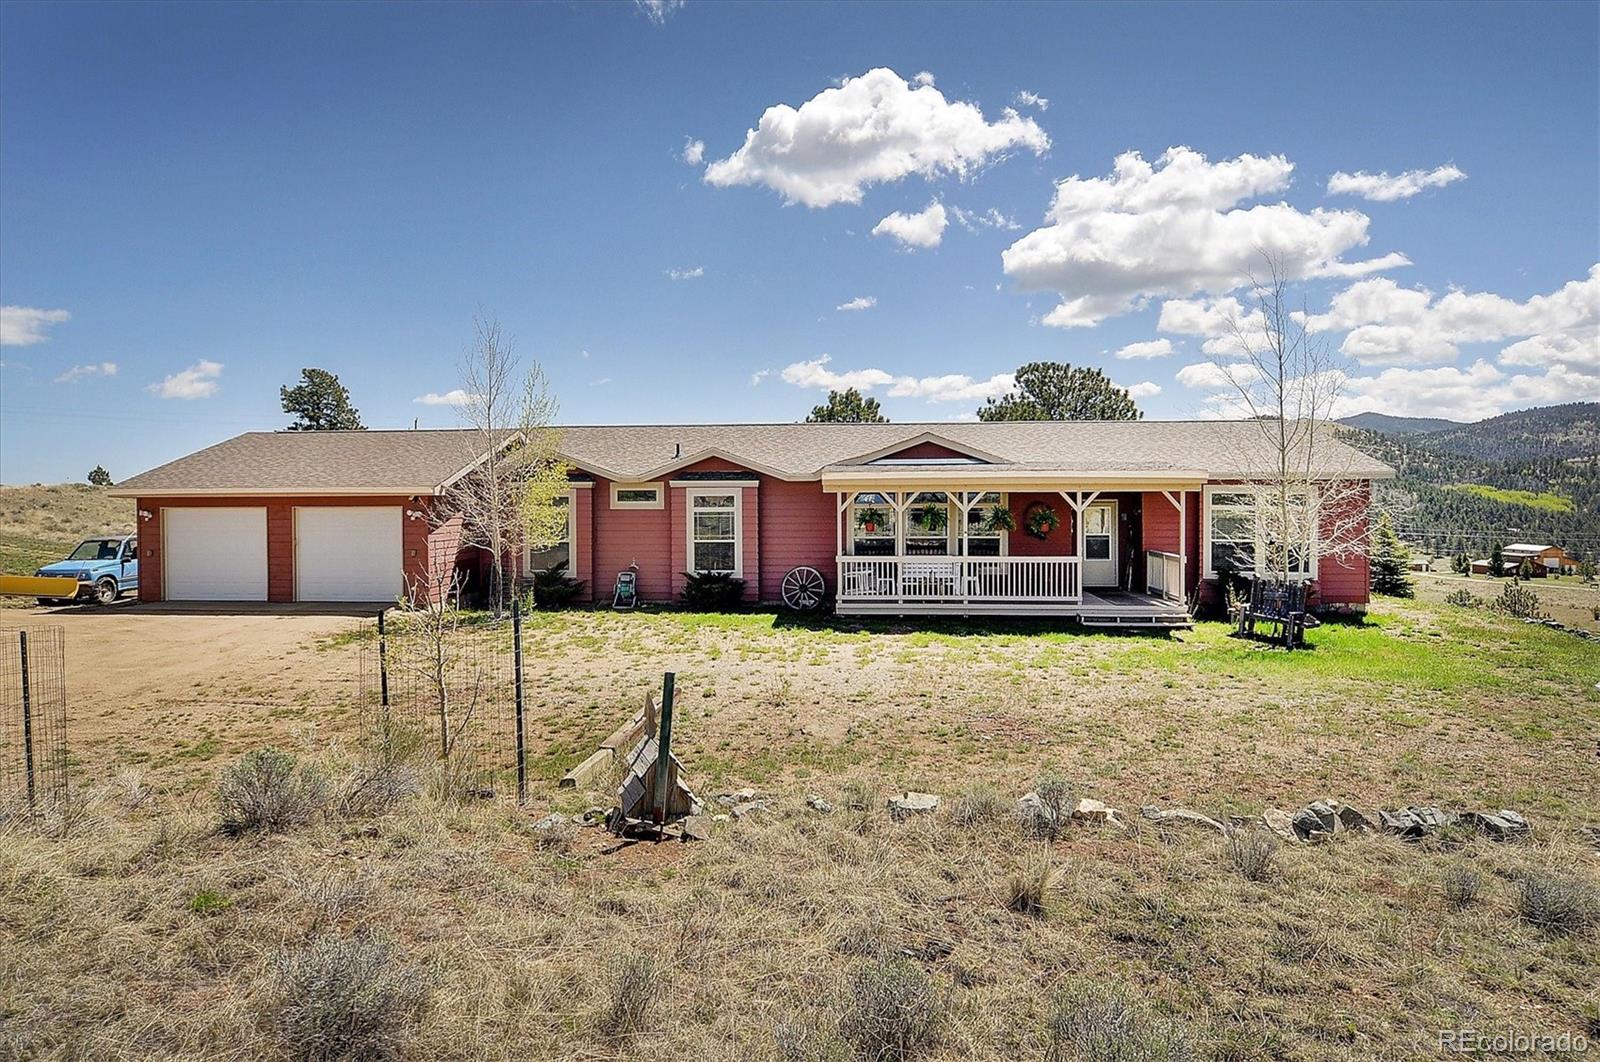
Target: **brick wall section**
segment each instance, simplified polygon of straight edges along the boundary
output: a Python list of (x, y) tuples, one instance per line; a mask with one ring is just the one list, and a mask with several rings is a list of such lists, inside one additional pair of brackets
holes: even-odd
[[(137, 500), (137, 511), (151, 513), (149, 519), (139, 518), (140, 581), (139, 600), (149, 602), (163, 600), (162, 510), (168, 508), (265, 508), (267, 525), (268, 601), (286, 603), (294, 601), (294, 509), (298, 506), (397, 506), (406, 511), (427, 511), (429, 502), (413, 502), (406, 496), (259, 496), (239, 495), (212, 497), (142, 497)], [(426, 579), (429, 560), (429, 520), (402, 517), (402, 559), (407, 585)]]

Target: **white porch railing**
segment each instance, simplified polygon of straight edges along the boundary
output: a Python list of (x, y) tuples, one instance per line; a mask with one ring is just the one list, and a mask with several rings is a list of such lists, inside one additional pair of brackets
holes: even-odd
[(1060, 604), (1082, 602), (1079, 558), (1073, 557), (965, 557), (909, 556), (869, 557), (837, 556), (838, 598), (841, 604), (946, 603)]
[(1182, 566), (1180, 557), (1174, 553), (1149, 549), (1146, 553), (1147, 587), (1149, 593), (1173, 600), (1183, 600), (1184, 594), (1182, 583)]

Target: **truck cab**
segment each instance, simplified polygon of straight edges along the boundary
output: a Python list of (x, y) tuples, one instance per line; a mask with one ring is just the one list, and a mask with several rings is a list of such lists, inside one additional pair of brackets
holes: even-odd
[(112, 604), (121, 594), (136, 591), (138, 586), (138, 544), (136, 535), (124, 535), (84, 539), (65, 559), (40, 567), (35, 574), (41, 577), (72, 578), (77, 582), (77, 593), (70, 599), (40, 598), (40, 604), (55, 604), (62, 600), (91, 601), (104, 605)]

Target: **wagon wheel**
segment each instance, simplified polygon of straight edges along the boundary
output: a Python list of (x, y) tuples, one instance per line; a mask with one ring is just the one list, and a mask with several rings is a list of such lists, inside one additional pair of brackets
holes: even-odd
[(786, 574), (782, 582), (781, 593), (783, 604), (793, 611), (808, 612), (817, 609), (822, 602), (826, 591), (823, 575), (817, 569), (807, 566), (800, 566), (792, 569)]

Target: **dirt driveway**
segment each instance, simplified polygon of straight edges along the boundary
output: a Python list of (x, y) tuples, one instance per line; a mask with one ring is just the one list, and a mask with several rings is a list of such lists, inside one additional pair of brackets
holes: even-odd
[(366, 622), (361, 616), (283, 606), (230, 608), (226, 611), (124, 603), (108, 608), (74, 607), (8, 611), (0, 615), (0, 629), (62, 627), (66, 637), (69, 747), (73, 762), (88, 771), (81, 778), (129, 764), (142, 766), (165, 783), (183, 786), (212, 776), (216, 758), (265, 743), (290, 741), (309, 724), (313, 707), (319, 728), (337, 727), (349, 718), (359, 682), (359, 657), (353, 645), (328, 645), (329, 638)]

